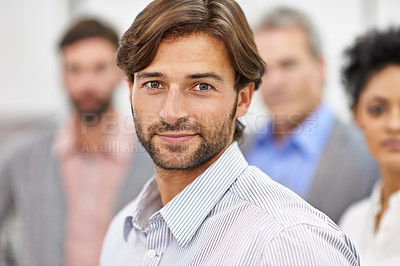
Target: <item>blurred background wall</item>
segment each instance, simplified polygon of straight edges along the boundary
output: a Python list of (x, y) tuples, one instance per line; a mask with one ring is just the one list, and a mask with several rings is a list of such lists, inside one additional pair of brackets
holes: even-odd
[[(121, 34), (128, 28), (137, 14), (151, 1), (149, 0), (0, 0), (0, 30), (1, 34), (0, 55), (0, 147), (6, 137), (17, 131), (25, 129), (41, 130), (46, 127), (46, 120), (62, 120), (70, 107), (64, 95), (60, 74), (60, 64), (57, 44), (65, 28), (74, 19), (84, 15), (88, 15), (102, 18), (114, 25)], [(255, 25), (265, 11), (269, 8), (279, 5), (293, 6), (307, 13), (317, 26), (322, 38), (327, 65), (327, 79), (325, 91), (326, 99), (343, 120), (348, 120), (350, 116), (347, 108), (347, 104), (340, 80), (340, 71), (343, 49), (351, 43), (357, 35), (374, 26), (382, 28), (400, 23), (400, 0), (309, 0), (305, 1), (291, 0), (238, 0), (251, 25)], [(115, 98), (119, 111), (125, 114), (130, 114), (127, 85), (122, 83)], [(247, 120), (251, 124), (255, 115), (268, 115), (256, 95)]]

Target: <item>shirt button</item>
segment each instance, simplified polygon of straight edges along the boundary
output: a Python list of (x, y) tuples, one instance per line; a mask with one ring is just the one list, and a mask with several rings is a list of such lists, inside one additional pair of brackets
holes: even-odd
[(156, 254), (155, 250), (148, 250), (147, 253), (148, 258), (152, 259), (153, 258), (154, 258)]

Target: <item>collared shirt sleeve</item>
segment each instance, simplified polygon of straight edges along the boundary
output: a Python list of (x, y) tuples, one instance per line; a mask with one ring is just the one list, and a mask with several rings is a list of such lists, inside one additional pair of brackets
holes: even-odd
[(337, 231), (306, 224), (300, 224), (282, 230), (265, 248), (262, 256), (260, 265), (283, 265), (287, 266), (291, 265), (295, 266), (326, 265), (360, 265), (359, 258), (354, 246), (344, 234)]

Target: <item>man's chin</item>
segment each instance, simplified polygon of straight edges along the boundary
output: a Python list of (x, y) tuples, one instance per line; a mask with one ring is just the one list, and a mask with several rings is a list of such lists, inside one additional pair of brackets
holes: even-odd
[(194, 168), (198, 166), (199, 165), (194, 164), (180, 163), (175, 160), (173, 161), (154, 161), (155, 165), (160, 168), (164, 170), (173, 171), (180, 171), (189, 170)]
[(101, 116), (106, 113), (110, 106), (110, 102), (109, 100), (107, 101), (99, 101), (95, 104), (85, 104), (77, 102), (73, 102), (75, 108), (82, 118), (88, 117), (90, 119), (100, 119)]
[(106, 110), (102, 109), (104, 108), (96, 107), (92, 107), (90, 108), (80, 108), (79, 107), (78, 112), (84, 115), (85, 114), (94, 114), (99, 115), (103, 114)]
[(166, 170), (186, 170), (195, 168), (199, 164), (194, 158), (198, 157), (197, 150), (198, 152), (198, 145), (191, 143), (170, 144), (168, 143), (159, 143), (155, 145), (157, 146), (156, 151), (154, 152), (152, 157), (155, 164), (159, 167)]

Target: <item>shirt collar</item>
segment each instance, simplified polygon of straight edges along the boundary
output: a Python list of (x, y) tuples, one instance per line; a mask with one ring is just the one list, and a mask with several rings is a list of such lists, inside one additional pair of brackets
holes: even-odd
[[(132, 224), (135, 228), (146, 232), (149, 228), (149, 220), (152, 215), (156, 212), (162, 208), (161, 196), (154, 175), (145, 185), (140, 193), (137, 198), (138, 200), (137, 208), (133, 212), (132, 220)], [(124, 233), (129, 233), (128, 231)]]
[[(236, 142), (233, 142), (215, 162), (167, 204), (158, 211), (164, 219), (178, 243), (182, 247), (186, 245), (192, 238), (200, 226), (217, 203), (248, 165)], [(156, 182), (152, 179), (148, 184), (139, 197), (138, 206), (136, 211), (133, 216), (133, 226), (142, 230), (148, 228), (148, 220), (152, 212), (157, 212), (157, 207), (161, 207), (161, 202), (158, 188), (155, 187)]]
[[(318, 153), (328, 137), (334, 124), (335, 119), (333, 113), (328, 105), (322, 102), (297, 128), (293, 129), (282, 145), (284, 149), (293, 147), (304, 153), (305, 155), (312, 156), (318, 155)], [(271, 122), (268, 122), (266, 130), (266, 134), (260, 136), (258, 140), (260, 145), (265, 145), (277, 148), (277, 143), (275, 143), (273, 132), (273, 127)]]

